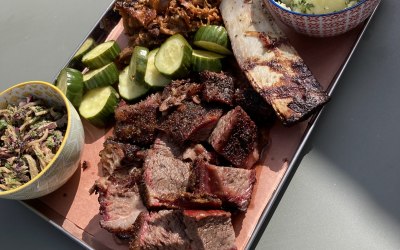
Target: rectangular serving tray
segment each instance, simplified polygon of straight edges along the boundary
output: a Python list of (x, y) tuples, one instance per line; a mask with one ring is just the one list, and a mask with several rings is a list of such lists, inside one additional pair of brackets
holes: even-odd
[[(111, 130), (98, 129), (83, 121), (85, 129), (85, 146), (82, 161), (88, 161), (91, 165), (86, 169), (80, 168), (68, 183), (50, 195), (34, 200), (21, 201), (24, 205), (87, 249), (127, 249), (126, 243), (120, 242), (114, 237), (99, 226), (98, 204), (96, 195), (89, 195), (88, 191), (98, 176), (97, 163), (99, 159), (98, 153), (102, 148), (102, 143)], [(262, 163), (257, 168), (257, 183), (254, 189), (252, 200), (247, 212), (234, 217), (233, 221), (237, 238), (236, 243), (239, 249), (247, 249), (254, 248), (260, 236), (260, 230), (266, 225), (298, 165), (302, 150), (311, 134), (320, 116), (324, 109), (321, 109), (308, 120), (289, 128), (276, 124), (269, 132), (270, 142), (264, 151)], [(308, 37), (298, 34), (277, 20), (278, 24), (288, 36), (291, 42), (319, 81), (331, 97), (350, 59), (377, 9), (361, 26), (341, 36), (321, 39)], [(116, 39), (123, 48), (127, 45), (127, 40), (123, 33), (123, 26), (119, 16), (113, 12), (113, 4), (111, 4), (97, 24), (88, 34), (82, 42), (88, 37), (94, 38), (98, 43), (108, 39)], [(68, 61), (68, 65), (74, 53)]]

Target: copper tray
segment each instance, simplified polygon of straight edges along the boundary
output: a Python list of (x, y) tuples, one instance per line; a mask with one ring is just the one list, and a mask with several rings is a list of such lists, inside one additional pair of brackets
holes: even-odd
[[(118, 240), (99, 226), (99, 206), (96, 195), (89, 195), (89, 190), (98, 176), (97, 164), (99, 160), (98, 154), (109, 131), (97, 128), (84, 121), (85, 135), (85, 145), (82, 160), (89, 162), (89, 168), (79, 168), (70, 181), (58, 190), (51, 194), (39, 199), (24, 201), (22, 203), (60, 230), (64, 232), (83, 246), (89, 249), (127, 249), (127, 244)], [(236, 242), (238, 249), (248, 249), (256, 243), (257, 235), (268, 217), (272, 215), (273, 209), (296, 167), (303, 148), (323, 110), (322, 109), (308, 120), (289, 128), (284, 127), (277, 122), (269, 132), (269, 144), (264, 150), (262, 163), (256, 167), (257, 173), (257, 181), (248, 211), (233, 218), (236, 236)], [(297, 34), (291, 29), (279, 22), (278, 23), (318, 80), (331, 96), (340, 78), (374, 14), (376, 9), (371, 17), (355, 29), (343, 35), (331, 38), (312, 38)], [(121, 47), (127, 46), (127, 40), (124, 35), (122, 22), (119, 16), (113, 13), (111, 4), (95, 27), (88, 35), (100, 42), (109, 39), (117, 40)], [(106, 18), (116, 25), (111, 27), (105, 27), (103, 22)]]

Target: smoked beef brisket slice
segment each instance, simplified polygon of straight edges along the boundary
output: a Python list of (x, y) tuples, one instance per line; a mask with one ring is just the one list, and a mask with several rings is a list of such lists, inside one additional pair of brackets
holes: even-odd
[(214, 163), (214, 164), (218, 162), (218, 155), (214, 152), (210, 152), (201, 144), (197, 144), (187, 147), (185, 150), (182, 154), (182, 159), (185, 161), (195, 162), (198, 159), (202, 159), (208, 162)]
[(135, 250), (151, 249), (182, 250), (232, 250), (237, 249), (235, 245), (235, 235), (231, 220), (231, 213), (220, 210), (184, 210), (183, 212), (179, 210), (161, 210), (157, 212), (143, 212), (139, 215), (137, 220), (134, 225), (133, 237), (130, 243), (130, 249)]
[(185, 232), (185, 226), (183, 223), (182, 212), (178, 210), (162, 210), (157, 212), (142, 212), (135, 223), (134, 228), (133, 238), (130, 244), (130, 249), (135, 250), (155, 249), (176, 250), (187, 250), (191, 249), (190, 245), (190, 241)]
[(234, 79), (230, 76), (223, 72), (218, 73), (209, 71), (206, 71), (199, 73), (200, 77), (200, 82), (204, 83), (204, 88), (202, 92), (202, 99), (208, 102), (223, 104), (229, 106), (233, 106), (234, 96)]
[(255, 124), (241, 107), (238, 106), (226, 114), (220, 119), (208, 140), (215, 150), (218, 153), (230, 162), (236, 167), (243, 168), (251, 168), (259, 158), (259, 153), (257, 147), (257, 128)]
[(150, 145), (154, 140), (156, 136), (156, 132), (158, 120), (158, 108), (161, 102), (161, 98), (159, 94), (153, 94), (146, 99), (136, 104), (131, 105), (127, 104), (123, 104), (116, 108), (115, 113), (116, 124), (114, 129), (114, 133), (115, 137), (118, 141), (131, 143), (143, 146)]
[(186, 227), (186, 232), (191, 241), (191, 249), (202, 250), (232, 250), (237, 249), (235, 245), (235, 233), (231, 221), (231, 213), (221, 210), (185, 210), (183, 213), (183, 220)]
[(100, 159), (99, 166), (102, 172), (102, 177), (96, 180), (94, 186), (91, 188), (90, 193), (97, 192), (99, 195), (98, 199), (100, 207), (100, 223), (101, 227), (111, 232), (123, 237), (130, 236), (136, 218), (141, 211), (147, 211), (141, 199), (138, 188), (138, 183), (142, 176), (141, 165), (141, 159), (137, 156), (141, 150), (138, 146), (123, 143), (115, 142), (112, 138), (108, 138), (104, 143), (104, 147), (100, 154)]
[(100, 226), (110, 232), (125, 237), (130, 236), (132, 232), (134, 223), (138, 215), (142, 212), (147, 210), (142, 201), (136, 183), (136, 177), (125, 173), (124, 174), (108, 177), (110, 178), (101, 177), (96, 181), (93, 189), (99, 194), (98, 200), (100, 205)]
[(113, 174), (115, 170), (117, 170), (127, 166), (140, 166), (143, 160), (143, 153), (142, 148), (138, 147), (138, 146), (125, 143), (116, 142), (113, 138), (108, 138), (103, 144), (104, 148), (99, 152), (100, 159), (99, 166), (102, 172), (102, 176), (108, 176)]
[(190, 162), (185, 162), (175, 157), (168, 147), (163, 142), (161, 138), (157, 138), (156, 142), (151, 150), (149, 150), (143, 166), (142, 196), (148, 208), (192, 209), (193, 208), (208, 209), (212, 208), (213, 209), (221, 208), (222, 204), (221, 200), (211, 194), (193, 193), (189, 192), (194, 181), (193, 178), (195, 177), (191, 170), (192, 167)]
[(144, 170), (143, 175), (143, 183), (144, 191), (143, 193), (145, 202), (148, 207), (170, 207), (174, 208), (174, 204), (170, 204), (170, 200), (178, 196), (186, 191), (188, 186), (191, 172), (191, 167), (189, 163), (182, 162), (182, 161), (171, 156), (166, 155), (162, 152), (158, 152), (154, 149), (149, 150), (143, 166)]
[(255, 171), (254, 169), (247, 169), (228, 167), (224, 167), (213, 165), (203, 160), (197, 160), (195, 170), (197, 178), (197, 192), (215, 195), (217, 197), (222, 200), (224, 207), (234, 207), (242, 211), (246, 211), (250, 201), (254, 184), (256, 180)]
[(189, 162), (193, 163), (196, 159), (200, 158), (205, 160), (211, 163), (218, 165), (219, 159), (220, 158), (216, 152), (212, 150), (211, 152), (206, 149), (202, 144), (194, 144), (184, 147), (186, 145), (179, 145), (173, 141), (166, 134), (160, 133), (157, 137), (152, 147), (155, 150), (159, 153), (169, 156), (177, 158), (185, 162)]
[(199, 142), (207, 140), (212, 130), (215, 126), (223, 113), (222, 109), (215, 108), (207, 108), (195, 103), (191, 102), (186, 102), (179, 106), (178, 109), (171, 114), (160, 124), (159, 128), (163, 131), (170, 136), (178, 143), (183, 143), (187, 141)]
[(163, 133), (159, 133), (154, 142), (152, 146), (153, 150), (160, 154), (162, 154), (166, 156), (174, 157), (180, 159), (182, 154), (183, 150), (185, 150), (183, 146), (176, 143), (168, 136)]

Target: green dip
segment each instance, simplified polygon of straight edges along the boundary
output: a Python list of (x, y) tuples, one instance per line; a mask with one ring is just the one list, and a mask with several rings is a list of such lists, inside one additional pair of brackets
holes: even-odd
[(339, 11), (348, 8), (356, 4), (361, 0), (276, 0), (276, 2), (285, 8), (297, 12), (307, 14), (325, 14)]

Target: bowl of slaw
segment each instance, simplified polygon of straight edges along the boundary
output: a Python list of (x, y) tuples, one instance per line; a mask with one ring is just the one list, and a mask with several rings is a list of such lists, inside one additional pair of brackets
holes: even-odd
[(31, 81), (18, 84), (0, 93), (0, 194), (0, 198), (23, 200), (37, 198), (51, 193), (66, 183), (72, 176), (78, 168), (84, 145), (84, 129), (78, 113), (62, 92), (51, 83), (40, 81)]

